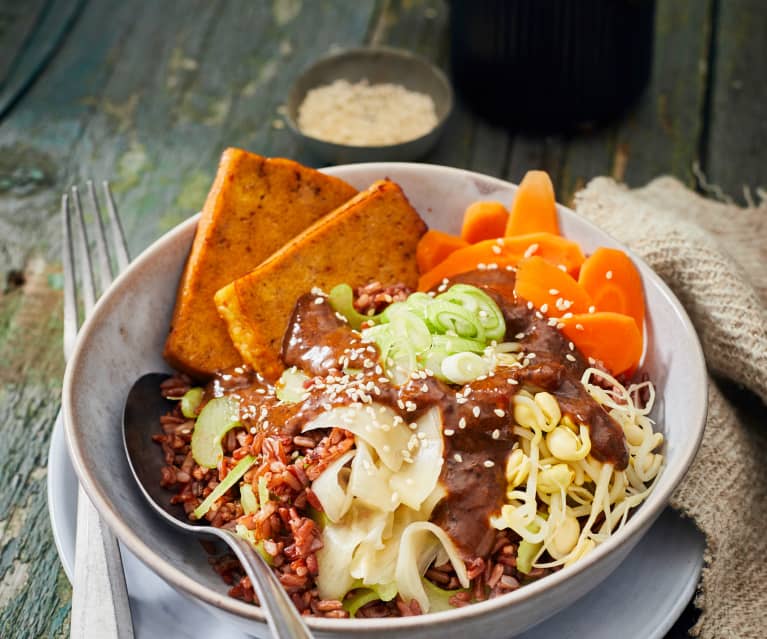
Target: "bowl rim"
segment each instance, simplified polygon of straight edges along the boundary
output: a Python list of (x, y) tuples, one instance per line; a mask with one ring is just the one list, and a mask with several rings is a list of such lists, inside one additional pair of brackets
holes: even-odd
[[(336, 151), (355, 149), (361, 152), (367, 150), (392, 150), (420, 142), (440, 132), (446, 124), (454, 108), (455, 100), (455, 92), (445, 72), (430, 60), (412, 51), (386, 45), (374, 45), (372, 46), (352, 47), (335, 50), (316, 59), (304, 68), (296, 77), (288, 90), (284, 118), (291, 131), (297, 136), (321, 145), (326, 145)], [(302, 80), (321, 65), (347, 57), (373, 56), (374, 55), (383, 55), (416, 62), (429, 69), (447, 91), (447, 102), (445, 112), (438, 120), (435, 126), (421, 136), (393, 144), (383, 145), (350, 145), (322, 139), (305, 133), (298, 125), (298, 88)], [(295, 112), (290, 106), (295, 103)], [(353, 166), (347, 164), (337, 166)]]
[[(696, 435), (680, 443), (680, 460), (669, 482), (653, 489), (648, 498), (621, 529), (578, 562), (510, 593), (464, 607), (417, 616), (364, 619), (335, 619), (307, 617), (308, 624), (314, 631), (338, 633), (385, 630), (408, 631), (425, 625), (436, 626), (470, 621), (529, 600), (569, 580), (603, 560), (626, 541), (647, 530), (667, 504), (673, 491), (688, 471), (702, 439), (707, 411), (707, 385), (704, 355), (696, 332), (684, 308), (668, 286), (641, 258), (597, 226), (563, 205), (557, 204), (558, 212), (566, 216), (576, 216), (583, 224), (625, 250), (639, 266), (643, 278), (651, 280), (692, 339), (695, 351), (689, 355), (698, 363), (688, 372), (690, 385), (701, 389), (700, 402), (690, 406), (689, 423)], [(179, 237), (189, 233), (199, 220), (197, 214), (168, 231), (146, 248), (114, 282), (99, 300), (81, 330), (71, 358), (66, 368), (62, 393), (62, 405), (67, 446), (78, 479), (103, 519), (117, 536), (141, 561), (172, 586), (205, 603), (241, 618), (266, 623), (260, 608), (217, 592), (188, 576), (144, 543), (110, 506), (103, 490), (85, 464), (73, 426), (75, 417), (73, 409), (76, 384), (90, 337), (119, 297), (122, 287), (131, 280), (152, 269), (154, 256), (177, 242)], [(440, 178), (463, 177), (479, 179), (500, 189), (517, 188), (512, 182), (468, 170), (438, 165), (401, 162), (371, 162), (333, 166), (321, 170), (339, 177), (365, 171), (376, 171), (384, 175), (396, 170), (421, 171)], [(664, 466), (664, 474), (671, 472)]]

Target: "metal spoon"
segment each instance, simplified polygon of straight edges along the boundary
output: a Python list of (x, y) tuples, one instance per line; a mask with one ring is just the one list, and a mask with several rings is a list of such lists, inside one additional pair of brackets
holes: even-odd
[(133, 474), (142, 492), (154, 510), (170, 524), (188, 533), (216, 537), (228, 545), (240, 561), (256, 592), (272, 633), (276, 639), (309, 639), (313, 636), (272, 570), (265, 561), (252, 547), (250, 543), (228, 530), (189, 522), (181, 505), (170, 503), (170, 493), (159, 486), (159, 480), (164, 461), (162, 457), (154, 448), (150, 437), (157, 432), (160, 417), (169, 411), (173, 404), (161, 397), (159, 387), (163, 380), (170, 377), (166, 374), (150, 373), (139, 378), (131, 389), (125, 403), (123, 418), (123, 439), (127, 458)]

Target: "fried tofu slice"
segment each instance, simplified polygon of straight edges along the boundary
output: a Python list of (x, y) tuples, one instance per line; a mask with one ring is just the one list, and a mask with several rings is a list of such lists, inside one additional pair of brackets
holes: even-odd
[(427, 227), (397, 184), (385, 179), (374, 184), (303, 232), (249, 274), (224, 287), (216, 293), (215, 300), (219, 313), (226, 321), (231, 339), (245, 362), (251, 365), (267, 379), (273, 381), (278, 378), (284, 367), (280, 357), (282, 343), (296, 300), (316, 286), (327, 292), (338, 283), (347, 283), (356, 288), (376, 279), (386, 284), (403, 283), (413, 288), (418, 284), (418, 273), (415, 257), (416, 246)]
[(217, 371), (242, 363), (242, 359), (230, 340), (225, 323), (219, 316), (213, 298), (217, 290), (253, 269), (273, 253), (316, 221), (354, 196), (357, 191), (345, 182), (289, 160), (265, 158), (239, 149), (230, 148), (223, 153), (215, 180), (206, 200), (193, 243), (178, 289), (176, 304), (164, 352), (165, 359), (174, 368), (199, 379), (206, 379)]

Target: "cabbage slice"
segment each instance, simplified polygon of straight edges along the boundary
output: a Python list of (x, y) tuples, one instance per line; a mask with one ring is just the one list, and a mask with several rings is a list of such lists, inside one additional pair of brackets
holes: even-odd
[(335, 407), (322, 413), (304, 427), (303, 432), (323, 428), (339, 427), (351, 432), (369, 444), (387, 467), (396, 473), (403, 464), (403, 452), (407, 447), (411, 432), (406, 423), (389, 407), (377, 403), (367, 404), (354, 403), (346, 406)]
[(349, 488), (349, 479), (350, 471), (345, 465), (355, 457), (355, 450), (350, 450), (332, 462), (312, 484), (312, 489), (319, 500), (327, 517), (332, 522), (337, 522), (345, 515), (351, 505), (353, 496)]
[(393, 512), (400, 503), (399, 497), (394, 495), (390, 487), (390, 483), (394, 475), (374, 454), (374, 449), (361, 438), (356, 438), (356, 454), (352, 463), (351, 474), (349, 480), (349, 493), (361, 502), (371, 507), (376, 508), (384, 512)]
[(389, 486), (402, 503), (413, 509), (419, 510), (426, 499), (435, 489), (442, 469), (444, 443), (442, 435), (442, 424), (441, 413), (437, 407), (433, 407), (417, 421), (417, 435), (418, 445), (412, 457), (412, 463), (406, 463), (398, 472), (393, 474), (389, 481)]
[(445, 552), (453, 567), (462, 587), (469, 588), (469, 580), (466, 567), (455, 545), (444, 530), (429, 521), (412, 522), (402, 534), (395, 573), (399, 592), (404, 601), (408, 602), (414, 599), (418, 602), (423, 613), (428, 612), (430, 608), (430, 602), (421, 579), (429, 566), (437, 558), (441, 550)]
[[(375, 544), (377, 534), (382, 535), (391, 513), (384, 513), (355, 503), (342, 520), (336, 524), (330, 523), (322, 530), (323, 547), (316, 553), (319, 569), (317, 579), (317, 587), (321, 598), (342, 600), (348, 591), (354, 587), (355, 579), (350, 572), (355, 550), (364, 539)], [(379, 536), (378, 543), (382, 541)]]

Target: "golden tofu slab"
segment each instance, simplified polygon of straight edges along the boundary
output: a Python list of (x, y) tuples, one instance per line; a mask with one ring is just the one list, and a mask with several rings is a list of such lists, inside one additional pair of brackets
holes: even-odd
[(214, 183), (205, 203), (192, 247), (180, 282), (171, 326), (163, 356), (173, 368), (203, 379), (222, 369), (242, 363), (242, 358), (232, 344), (224, 322), (219, 316), (212, 298), (217, 290), (253, 269), (290, 240), (319, 219), (355, 195), (356, 190), (343, 181), (286, 159), (269, 159), (238, 149), (227, 149), (222, 156)]
[(296, 301), (303, 294), (317, 286), (327, 292), (338, 283), (348, 283), (354, 288), (375, 280), (385, 284), (403, 283), (415, 289), (419, 277), (414, 255), (417, 244), (427, 227), (397, 184), (385, 180), (378, 182), (314, 224), (247, 275), (234, 281), (216, 293), (215, 300), (220, 314), (226, 321), (231, 339), (245, 362), (251, 365), (269, 380), (275, 380), (283, 370), (280, 354), (283, 337)]

